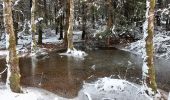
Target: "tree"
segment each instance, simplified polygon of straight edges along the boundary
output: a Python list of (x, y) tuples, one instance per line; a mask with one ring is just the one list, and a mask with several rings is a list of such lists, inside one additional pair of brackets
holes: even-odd
[(70, 9), (70, 3), (69, 2), (71, 1), (67, 0), (66, 1), (66, 6), (65, 11), (66, 15), (66, 19), (65, 23), (66, 21), (65, 26), (64, 40), (64, 47), (67, 47), (68, 45), (67, 35), (68, 33), (69, 23)]
[[(60, 28), (60, 35), (59, 40), (62, 40), (63, 38), (63, 27), (64, 17), (64, 13), (61, 13), (60, 18), (59, 16), (60, 20), (59, 18), (60, 22), (59, 20)], [(63, 4), (63, 2), (64, 1), (60, 0), (59, 1), (60, 8), (62, 8)]]
[(31, 50), (33, 52), (35, 52), (36, 48), (36, 41), (35, 36), (36, 30), (35, 17), (35, 1), (37, 0), (32, 0), (31, 14), (31, 31), (32, 37)]
[(84, 1), (82, 1), (82, 40), (86, 39), (85, 38), (86, 32), (86, 15), (85, 10), (86, 12), (85, 8), (86, 6), (86, 2)]
[[(156, 94), (157, 92), (157, 86), (155, 78), (155, 72), (153, 59), (154, 57), (154, 50), (153, 43), (154, 27), (154, 14), (155, 4), (155, 0), (147, 0), (147, 8), (148, 10), (146, 12), (146, 22), (147, 24), (145, 32), (146, 30), (146, 36), (145, 40), (146, 44), (145, 43), (146, 51), (145, 60), (146, 64), (142, 67), (144, 67), (143, 69), (144, 75), (143, 73), (144, 85), (149, 87), (149, 89), (150, 87), (153, 93), (151, 94)], [(147, 92), (149, 92), (148, 89)]]
[(59, 19), (57, 17), (57, 13), (59, 10), (59, 8), (57, 4), (58, 4), (58, 0), (56, 0), (54, 5), (55, 7), (54, 6), (54, 11), (55, 17), (54, 15), (55, 19), (54, 17), (55, 21), (55, 25), (56, 35), (58, 34), (59, 29), (58, 25), (59, 23)]
[(17, 56), (16, 49), (16, 44), (15, 46), (16, 41), (15, 36), (13, 25), (12, 10), (12, 0), (4, 0), (3, 2), (4, 7), (3, 11), (4, 19), (4, 23), (6, 34), (6, 48), (8, 49), (8, 53), (6, 58), (8, 70), (7, 73), (7, 86), (10, 87), (11, 91), (18, 93), (21, 93), (22, 92), (20, 84), (20, 76), (21, 78), (19, 67), (19, 60)]
[(70, 6), (70, 12), (69, 21), (69, 25), (67, 33), (68, 46), (68, 50), (69, 49), (73, 50), (74, 46), (73, 45), (73, 40), (72, 42), (73, 38), (73, 27), (74, 13), (74, 1), (72, 0), (70, 0), (69, 4)]
[(44, 20), (47, 26), (48, 24), (48, 15), (47, 10), (48, 12), (47, 8), (47, 4), (46, 6), (47, 3), (46, 0), (43, 0), (44, 4)]
[(112, 0), (108, 0), (108, 12), (109, 10), (107, 23), (108, 30), (112, 30), (111, 29), (113, 26), (113, 15), (112, 10), (113, 12), (113, 8), (112, 5), (113, 7)]
[(38, 24), (38, 35), (39, 33), (38, 38), (38, 45), (42, 45), (42, 32), (43, 34), (42, 27), (42, 21), (40, 20)]

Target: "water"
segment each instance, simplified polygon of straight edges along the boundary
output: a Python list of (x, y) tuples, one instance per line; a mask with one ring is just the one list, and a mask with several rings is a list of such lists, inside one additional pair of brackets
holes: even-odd
[[(84, 82), (90, 82), (95, 80), (98, 78), (107, 77), (111, 77), (125, 79), (136, 83), (141, 84), (141, 79), (142, 71), (141, 73), (142, 60), (139, 56), (123, 51), (115, 49), (111, 50), (101, 50), (87, 51), (88, 55), (84, 60), (82, 59), (64, 56), (60, 56), (58, 52), (54, 52), (49, 54), (49, 55), (37, 57), (38, 58), (20, 58), (20, 68), (22, 77), (21, 78), (21, 82), (22, 86), (37, 87), (39, 87), (47, 90), (57, 94), (64, 97), (71, 98), (75, 97), (78, 93), (79, 90), (81, 89)], [(170, 70), (169, 65), (170, 65), (168, 61), (160, 60), (155, 60), (156, 62), (157, 80), (159, 88), (169, 91), (170, 89), (170, 79), (168, 79), (168, 75), (170, 78)], [(5, 61), (1, 60), (0, 63), (0, 69), (2, 70), (5, 65)], [(3, 81), (5, 81), (5, 74), (3, 74)]]

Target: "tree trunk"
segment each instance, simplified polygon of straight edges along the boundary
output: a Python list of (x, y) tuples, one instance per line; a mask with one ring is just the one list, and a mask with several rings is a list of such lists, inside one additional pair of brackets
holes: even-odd
[(94, 30), (95, 28), (95, 7), (93, 6), (91, 7), (92, 13), (92, 26)]
[(58, 33), (58, 19), (56, 17), (57, 17), (58, 5), (57, 7), (57, 2), (56, 0), (54, 10), (55, 14), (55, 19), (54, 17), (55, 21), (55, 26), (56, 36)]
[(31, 50), (33, 52), (35, 52), (36, 48), (36, 41), (35, 37), (36, 31), (35, 16), (35, 1), (37, 0), (32, 0), (32, 4), (31, 13), (31, 29), (32, 37)]
[(108, 12), (109, 10), (108, 15), (107, 26), (110, 31), (113, 26), (113, 15), (112, 11), (113, 9), (112, 4), (113, 6), (112, 1), (113, 0), (108, 0)]
[(46, 0), (44, 0), (44, 20), (46, 25), (48, 25), (48, 18), (47, 9)]
[(67, 35), (68, 45), (68, 49), (69, 49), (73, 50), (74, 46), (73, 45), (73, 24), (74, 20), (73, 22), (74, 18), (74, 1), (72, 0), (70, 0), (69, 4), (70, 6), (70, 12), (69, 21), (69, 25)]
[(14, 29), (15, 37), (16, 41), (15, 39), (16, 46), (18, 43), (18, 23), (16, 22), (14, 22)]
[(82, 4), (82, 40), (86, 39), (85, 38), (86, 32), (86, 20), (85, 7), (85, 1), (83, 1)]
[(38, 45), (42, 45), (42, 32), (43, 34), (42, 27), (42, 21), (39, 22), (38, 35), (39, 33), (38, 38)]
[(60, 35), (59, 40), (62, 40), (63, 38), (63, 15), (61, 15), (60, 18)]
[(70, 2), (69, 4), (70, 0), (66, 0), (66, 21), (65, 28), (64, 41), (64, 47), (67, 47), (68, 45), (67, 35), (68, 33), (69, 22), (70, 10)]
[(6, 34), (6, 48), (8, 49), (8, 53), (6, 58), (8, 70), (7, 73), (7, 86), (10, 87), (11, 91), (18, 93), (21, 93), (22, 92), (20, 84), (20, 76), (21, 78), (19, 67), (19, 60), (17, 56), (16, 50), (16, 46), (15, 43), (16, 43), (14, 30), (13, 26), (12, 9), (12, 4), (11, 0), (4, 0), (3, 4), (4, 6), (3, 12), (4, 16), (4, 22)]
[[(155, 0), (148, 0), (148, 2), (150, 2), (149, 8), (148, 15), (149, 16), (147, 22), (148, 20), (147, 33), (148, 33), (146, 39), (145, 38), (146, 44), (145, 43), (146, 51), (146, 65), (148, 70), (146, 74), (145, 72), (146, 75), (144, 77), (144, 83), (146, 83), (146, 84), (150, 89), (151, 87), (152, 93), (153, 91), (155, 95), (157, 92), (157, 86), (155, 78), (155, 72), (153, 59), (154, 57), (154, 50), (153, 43), (154, 27), (154, 14), (155, 4)], [(147, 92), (149, 92), (148, 90)]]

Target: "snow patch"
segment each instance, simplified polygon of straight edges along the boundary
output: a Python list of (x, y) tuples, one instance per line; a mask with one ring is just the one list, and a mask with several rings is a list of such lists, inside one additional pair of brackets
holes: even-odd
[(79, 50), (77, 50), (74, 48), (73, 50), (69, 49), (68, 49), (66, 53), (60, 53), (60, 55), (73, 56), (71, 57), (79, 58), (83, 58), (88, 55), (83, 51)]
[(8, 52), (7, 50), (4, 50), (0, 51), (0, 56), (6, 56)]
[(84, 100), (86, 100), (85, 98), (87, 98), (87, 100), (147, 100), (152, 100), (152, 98), (146, 95), (145, 92), (142, 91), (140, 86), (129, 82), (124, 80), (117, 79), (113, 79), (109, 78), (105, 77), (107, 78), (102, 78), (95, 82), (91, 83), (86, 83), (83, 85), (83, 89), (79, 92), (79, 99)]
[(20, 93), (14, 93), (8, 90), (5, 86), (6, 85), (0, 85), (0, 88), (1, 100), (68, 100), (70, 99), (63, 98), (56, 95), (52, 93), (42, 89), (29, 87), (30, 88), (24, 88), (23, 91), (24, 89), (24, 93), (18, 94)]

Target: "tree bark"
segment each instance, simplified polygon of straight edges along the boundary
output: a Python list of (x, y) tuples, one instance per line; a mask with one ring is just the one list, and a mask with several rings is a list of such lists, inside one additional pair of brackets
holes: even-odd
[(59, 40), (62, 40), (63, 38), (63, 18), (64, 18), (62, 14), (60, 17), (60, 35)]
[(58, 19), (56, 17), (57, 17), (58, 5), (57, 7), (57, 2), (56, 0), (54, 10), (55, 14), (55, 19), (54, 17), (55, 21), (55, 26), (56, 36), (58, 33), (58, 29), (59, 31), (58, 24)]
[(66, 0), (66, 10), (65, 8), (66, 12), (66, 21), (65, 28), (64, 41), (64, 47), (67, 47), (68, 45), (67, 35), (68, 33), (69, 22), (70, 10), (70, 2), (69, 4), (70, 0)]
[(44, 0), (44, 20), (46, 25), (48, 25), (48, 16), (47, 9), (46, 0)]
[(33, 52), (35, 52), (36, 48), (36, 41), (35, 37), (36, 31), (35, 16), (35, 1), (37, 0), (32, 0), (32, 4), (31, 13), (31, 29), (32, 37), (31, 50)]
[(38, 35), (39, 33), (38, 38), (38, 45), (42, 45), (42, 32), (43, 34), (42, 27), (42, 21), (39, 22)]
[(16, 46), (15, 43), (16, 43), (14, 30), (13, 26), (12, 9), (12, 1), (10, 0), (4, 0), (3, 3), (4, 7), (3, 11), (4, 17), (4, 22), (6, 34), (6, 48), (8, 49), (8, 53), (6, 58), (8, 70), (7, 73), (7, 86), (9, 86), (11, 90), (12, 91), (17, 93), (21, 93), (22, 92), (20, 84), (20, 76), (21, 78), (19, 67), (19, 60), (17, 56), (16, 50)]
[(112, 12), (113, 8), (112, 5), (113, 7), (112, 0), (108, 0), (108, 12), (109, 10), (108, 15), (107, 26), (110, 31), (113, 26), (113, 13)]
[(95, 7), (93, 6), (91, 7), (92, 15), (92, 26), (94, 30), (95, 28), (95, 15), (96, 11), (95, 13)]
[(74, 1), (72, 0), (70, 0), (69, 4), (70, 6), (70, 12), (69, 21), (69, 25), (67, 35), (68, 45), (68, 49), (69, 49), (73, 50), (74, 46), (73, 45), (73, 24), (74, 20), (73, 22), (74, 18)]
[(148, 31), (147, 29), (148, 34), (145, 41), (146, 41), (146, 46), (145, 44), (146, 50), (146, 57), (147, 55), (146, 60), (148, 69), (148, 73), (146, 73), (147, 75), (146, 74), (146, 78), (145, 80), (148, 87), (151, 88), (155, 95), (157, 92), (157, 86), (155, 78), (155, 74), (154, 63), (153, 58), (154, 60), (154, 50), (153, 43), (154, 27), (154, 14), (155, 4), (155, 0), (147, 0), (150, 2), (150, 6), (148, 14), (149, 18), (148, 16)]
[(86, 39), (85, 38), (86, 32), (86, 20), (85, 7), (85, 1), (83, 1), (82, 4), (82, 40)]

